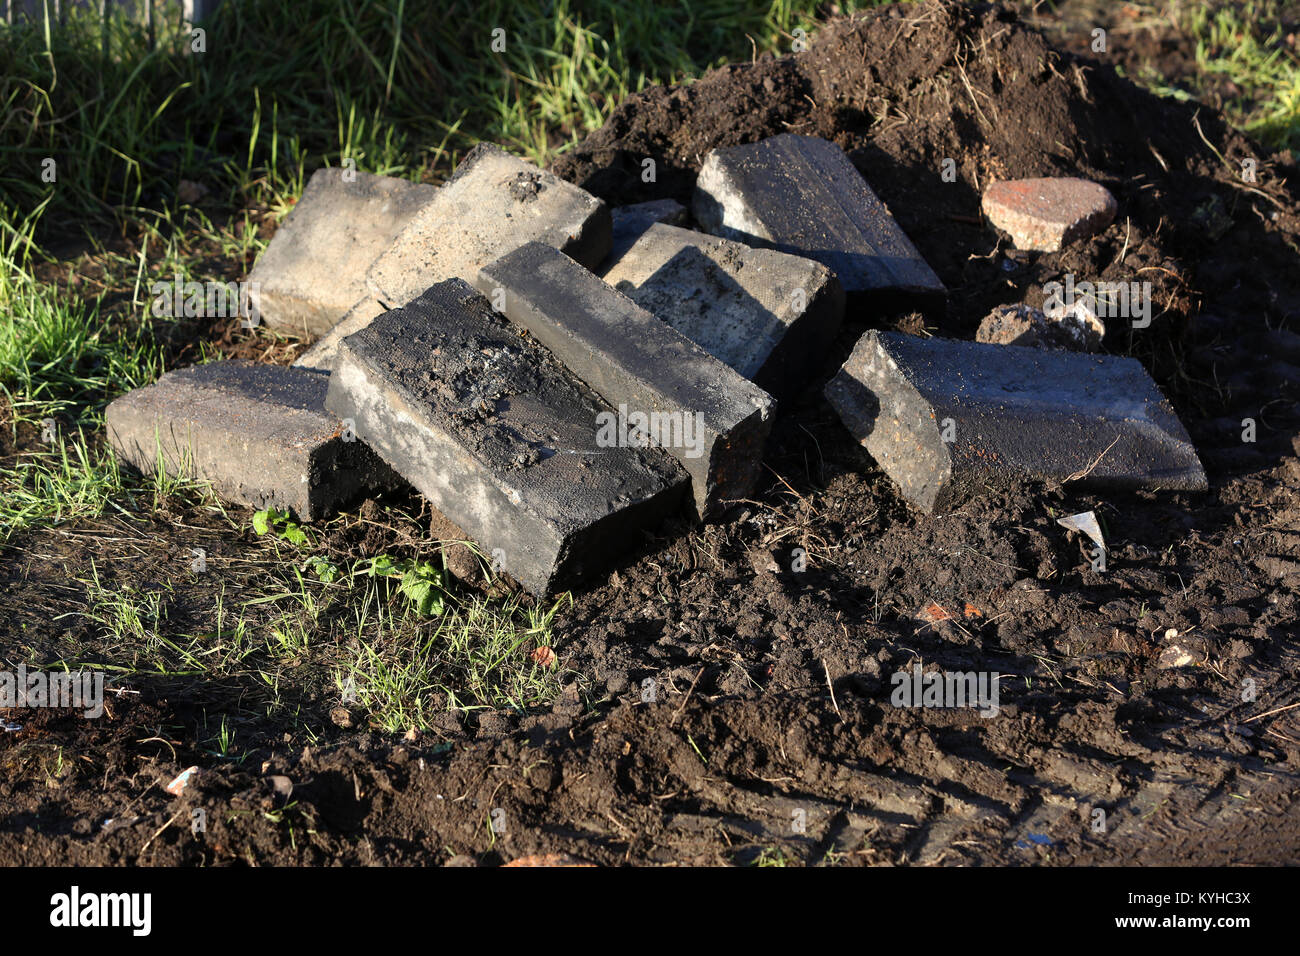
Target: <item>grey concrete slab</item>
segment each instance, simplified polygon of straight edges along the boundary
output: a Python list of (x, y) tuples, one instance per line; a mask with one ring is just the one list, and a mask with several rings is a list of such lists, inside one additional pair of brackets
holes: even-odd
[[(541, 243), (529, 243), (481, 269), (478, 286), (510, 320), (527, 331), (622, 414), (623, 421), (677, 458), (691, 476), (698, 513), (706, 520), (719, 514), (730, 501), (749, 496), (753, 490), (776, 403), (770, 395), (564, 254)], [(623, 441), (622, 427), (614, 440)]]
[(499, 560), (504, 570), (535, 594), (545, 595), (593, 573), (605, 573), (613, 557), (636, 544), (669, 513), (680, 511), (688, 480), (679, 465), (662, 450), (602, 446), (597, 442), (598, 422), (613, 410), (544, 348), (493, 311), (488, 301), (459, 279), (439, 283), (402, 308), (390, 311), (341, 341), (326, 403), (335, 414), (355, 420), (357, 434), (428, 498), (435, 507)]
[(710, 151), (703, 162), (692, 204), (693, 215), (702, 228), (726, 238), (814, 259), (834, 270), (854, 307), (881, 312), (942, 310), (946, 293), (944, 286), (841, 149), (833, 143), (807, 135), (783, 134), (759, 142)]
[(256, 508), (273, 507), (293, 512), (300, 520), (312, 521), (368, 491), (381, 490), (400, 484), (400, 479), (323, 406), (330, 376), (315, 371), (234, 361), (222, 361), (166, 373), (155, 383), (115, 399), (105, 412), (108, 441), (121, 458), (147, 475), (155, 473), (160, 463), (166, 473), (211, 481), (214, 491), (224, 499)]
[(294, 209), (283, 222), (248, 277), (251, 299), (267, 327), (300, 335), (320, 335), (328, 331), (367, 291), (365, 276), (374, 259), (390, 247), (403, 227), (438, 193), (435, 187), (353, 170), (332, 168), (316, 170)]
[(845, 294), (833, 272), (821, 263), (769, 249), (758, 249), (707, 234), (663, 224), (652, 224), (605, 274), (605, 281), (746, 378), (782, 401), (801, 393), (820, 366), (839, 329), (844, 312)]
[(860, 339), (840, 372), (826, 385), (825, 394), (851, 432), (898, 485), (904, 497), (925, 512), (956, 506), (975, 486), (1003, 475), (1028, 475), (1059, 480), (1073, 479), (1110, 487), (1203, 490), (1207, 485), (1205, 473), (1184, 427), (1139, 362), (1132, 358), (1003, 346), (869, 331)]
[(549, 244), (594, 269), (609, 252), (611, 240), (611, 217), (604, 203), (583, 190), (490, 144), (480, 144), (467, 155), (452, 177), (438, 192), (437, 197), (404, 227), (391, 246), (371, 267), (367, 279), (371, 294), (390, 308), (408, 303), (437, 282), (459, 277), (473, 285), (480, 267), (530, 240)]

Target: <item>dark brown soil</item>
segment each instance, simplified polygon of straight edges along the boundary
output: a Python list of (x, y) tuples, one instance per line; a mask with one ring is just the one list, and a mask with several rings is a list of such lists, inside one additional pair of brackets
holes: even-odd
[[(1262, 153), (1210, 108), (1155, 98), (1100, 64), (1057, 49), (1002, 10), (931, 3), (890, 8), (820, 30), (810, 53), (720, 69), (686, 86), (642, 92), (554, 168), (614, 204), (672, 196), (686, 202), (705, 152), (789, 130), (833, 139), (844, 148), (951, 291), (947, 316), (929, 333), (968, 338), (992, 306), (1041, 298), (1041, 285), (1059, 276), (1154, 283), (1155, 320), (1143, 331), (1112, 320), (1104, 348), (1143, 360), (1188, 426), (1212, 481), (1208, 494), (1100, 494), (1034, 482), (991, 490), (956, 513), (923, 517), (910, 511), (819, 395), (862, 329), (889, 324), (920, 332), (918, 317), (854, 315), (818, 379), (780, 417), (766, 463), (772, 476), (761, 497), (720, 526), (667, 529), (566, 611), (555, 652), (580, 677), (550, 713), (447, 715), (444, 733), (405, 740), (323, 726), (315, 743), (257, 728), (255, 756), (237, 765), (206, 759), (195, 746), (196, 690), (114, 699), (108, 721), (44, 715), (0, 739), (0, 861), (46, 863), (493, 863), (550, 850), (601, 863), (798, 863), (1290, 863), (1300, 842), (1300, 714), (1298, 669), (1300, 357), (1276, 331), (1300, 325), (1300, 226), (1293, 166)], [(1015, 255), (979, 218), (979, 192), (993, 177), (1079, 175), (1104, 183), (1120, 201), (1119, 219), (1098, 238), (1056, 254)], [(891, 675), (919, 663), (927, 670), (1001, 672), (1001, 713), (891, 707)], [(1111, 548), (1102, 573), (1054, 517), (1095, 509)], [(165, 795), (163, 785), (191, 762), (206, 769), (182, 799)], [(4, 561), (11, 600), (32, 586), (31, 562)], [(1162, 667), (1172, 628), (1194, 663)], [(61, 746), (85, 762), (55, 773), (50, 761)], [(1244, 184), (1235, 173), (1247, 156), (1258, 160), (1258, 182)], [(191, 836), (189, 809), (206, 808), (208, 833)], [(952, 617), (918, 621), (917, 610), (933, 601)], [(1257, 442), (1241, 442), (1242, 418), (1257, 420)], [(657, 183), (641, 182), (643, 158), (656, 159)], [(959, 181), (942, 182), (943, 159), (955, 159)], [(291, 779), (292, 795), (275, 793), (268, 776)], [(792, 571), (795, 547), (807, 553), (806, 571)]]

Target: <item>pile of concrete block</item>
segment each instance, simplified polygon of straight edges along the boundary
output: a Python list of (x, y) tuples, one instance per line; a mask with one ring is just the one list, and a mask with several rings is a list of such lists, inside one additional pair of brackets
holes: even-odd
[[(714, 151), (705, 158), (691, 210), (669, 199), (613, 210), (581, 189), (495, 147), (477, 147), (438, 189), (348, 170), (321, 170), (313, 179), (249, 277), (255, 306), (267, 326), (319, 340), (290, 368), (221, 361), (176, 372), (111, 404), (108, 437), (121, 456), (143, 471), (190, 472), (235, 502), (288, 509), (304, 520), (318, 519), (357, 497), (408, 483), (523, 586), (542, 596), (600, 572), (675, 515), (715, 521), (755, 492), (777, 404), (805, 395), (819, 381), (848, 306), (858, 316), (942, 309), (944, 287), (840, 148), (823, 140), (785, 134), (759, 143)], [(1018, 363), (1003, 348), (867, 333), (826, 393), (846, 423), (915, 503), (927, 511), (953, 498), (984, 462), (1004, 463), (1065, 477), (1107, 439), (1126, 444), (1090, 466), (1097, 476), (1135, 484), (1156, 473), (1170, 487), (1197, 487), (1204, 477), (1179, 425), (1134, 361), (1044, 352)], [(1075, 432), (1063, 435), (1050, 403), (1076, 405)], [(957, 390), (946, 388), (953, 368), (971, 368)], [(942, 434), (946, 418), (956, 423), (956, 443)]]

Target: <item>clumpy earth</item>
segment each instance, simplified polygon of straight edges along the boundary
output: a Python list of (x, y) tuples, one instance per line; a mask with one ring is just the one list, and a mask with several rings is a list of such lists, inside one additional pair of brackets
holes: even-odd
[[(650, 89), (623, 102), (607, 124), (554, 164), (554, 171), (614, 204), (688, 197), (706, 151), (787, 131), (826, 137), (843, 147), (950, 290), (946, 316), (852, 314), (822, 372), (780, 415), (766, 459), (769, 479), (757, 497), (720, 525), (665, 527), (605, 578), (578, 592), (560, 620), (555, 650), (573, 682), (548, 712), (447, 714), (442, 731), (404, 738), (328, 725), (311, 741), (263, 732), (253, 758), (234, 764), (204, 757), (190, 732), (205, 689), (116, 697), (107, 721), (42, 712), (0, 739), (0, 861), (120, 863), (493, 863), (556, 851), (600, 864), (791, 863), (917, 864), (1290, 863), (1300, 840), (1300, 708), (1297, 586), (1300, 582), (1300, 355), (1284, 334), (1300, 320), (1300, 220), (1290, 161), (1263, 153), (1209, 108), (1157, 98), (1118, 76), (1111, 65), (1059, 49), (1003, 9), (923, 2), (825, 25), (807, 53), (722, 68), (681, 87)], [(1027, 481), (989, 489), (956, 512), (924, 517), (910, 510), (821, 398), (821, 388), (866, 327), (973, 339), (979, 320), (998, 304), (1042, 301), (1042, 285), (1069, 273), (1094, 281), (1151, 282), (1153, 323), (1142, 330), (1108, 318), (1104, 351), (1139, 357), (1175, 406), (1205, 461), (1210, 492), (1113, 494)], [(980, 192), (991, 179), (1064, 175), (1099, 181), (1118, 198), (1119, 216), (1099, 237), (1052, 254), (1021, 254), (979, 219)], [(1001, 673), (998, 714), (891, 706), (891, 675), (925, 669)], [(1094, 567), (1090, 543), (1055, 520), (1095, 510), (1109, 546), (1105, 570)], [(32, 593), (40, 561), (5, 561), (5, 587), (13, 601)], [(49, 784), (49, 754), (66, 745), (87, 763)], [(162, 787), (191, 762), (206, 769), (179, 799)], [(208, 832), (194, 837), (185, 822), (194, 807), (207, 810)], [(1244, 158), (1258, 161), (1256, 182), (1239, 177)], [(656, 159), (657, 181), (642, 182), (643, 158)], [(1243, 419), (1255, 422), (1255, 442), (1243, 442)], [(944, 159), (955, 161), (956, 182), (943, 179)]]

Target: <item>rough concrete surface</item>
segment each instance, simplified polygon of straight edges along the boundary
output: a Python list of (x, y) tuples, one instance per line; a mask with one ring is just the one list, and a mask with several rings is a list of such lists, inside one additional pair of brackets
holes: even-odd
[(824, 264), (768, 249), (758, 249), (696, 231), (658, 224), (650, 226), (605, 274), (605, 281), (743, 376), (781, 400), (803, 391), (839, 330), (846, 298), (837, 278)]
[(706, 230), (731, 239), (817, 260), (833, 270), (847, 293), (860, 307), (880, 312), (941, 310), (946, 296), (944, 286), (842, 150), (836, 144), (810, 136), (783, 134), (752, 144), (712, 150), (705, 159), (697, 180), (692, 210), (697, 222)]
[(386, 311), (382, 304), (372, 297), (367, 296), (351, 307), (338, 323), (331, 328), (293, 363), (295, 367), (310, 368), (328, 372), (332, 370), (337, 357), (338, 345), (344, 337), (365, 327), (376, 317)]
[(401, 481), (359, 441), (323, 406), (330, 376), (308, 369), (295, 369), (237, 361), (222, 361), (166, 373), (155, 384), (130, 392), (111, 403), (105, 415), (109, 441), (120, 457), (147, 475), (156, 472), (160, 458), (166, 473), (208, 480), (221, 498), (256, 508), (287, 509), (304, 521), (316, 520), (365, 491), (389, 488)]
[(680, 508), (687, 477), (670, 456), (656, 449), (597, 446), (597, 417), (611, 409), (545, 350), (494, 312), (487, 300), (458, 278), (440, 283), (403, 308), (392, 310), (342, 341), (326, 404), (335, 414), (355, 420), (358, 435), (501, 564), (502, 568), (535, 594), (545, 595), (591, 572), (606, 572), (610, 558), (642, 541), (642, 532)]
[(630, 247), (655, 223), (663, 223), (671, 225), (686, 225), (687, 209), (674, 199), (661, 199), (618, 207), (611, 210), (612, 228), (612, 240), (611, 249), (602, 266), (602, 272), (623, 256)]
[(631, 415), (659, 416), (660, 428), (649, 425), (650, 440), (676, 456), (691, 476), (699, 515), (707, 519), (721, 512), (729, 501), (747, 497), (754, 488), (775, 404), (770, 395), (564, 254), (541, 243), (528, 243), (480, 271), (479, 286), (512, 321), (532, 335), (614, 407)]
[(302, 335), (321, 335), (330, 329), (366, 292), (365, 275), (372, 262), (391, 245), (400, 231), (438, 192), (435, 187), (353, 170), (330, 168), (315, 171), (298, 202), (282, 224), (249, 275), (250, 297), (265, 324), (280, 331)]
[(489, 144), (479, 144), (467, 155), (452, 178), (438, 191), (437, 196), (412, 219), (370, 269), (367, 279), (371, 295), (390, 308), (406, 304), (434, 284), (455, 277), (473, 283), (482, 266), (528, 241), (540, 241), (561, 250), (592, 269), (610, 252), (611, 220), (606, 205), (583, 190)]
[(870, 331), (862, 336), (840, 372), (826, 385), (825, 394), (845, 424), (915, 506), (926, 512), (956, 506), (977, 481), (1022, 474), (1120, 487), (1202, 490), (1208, 487), (1204, 471), (1184, 427), (1139, 362), (1131, 358), (1047, 351)]

